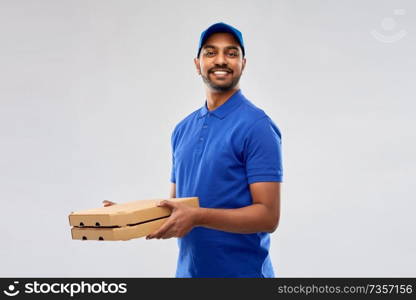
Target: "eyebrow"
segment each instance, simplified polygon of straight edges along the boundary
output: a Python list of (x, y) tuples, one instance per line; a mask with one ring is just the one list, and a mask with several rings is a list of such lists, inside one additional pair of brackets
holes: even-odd
[[(239, 47), (235, 46), (228, 46), (224, 48), (228, 50), (231, 49), (239, 50)], [(204, 49), (209, 48), (215, 48), (213, 49), (218, 48), (212, 45), (206, 45), (202, 48)]]

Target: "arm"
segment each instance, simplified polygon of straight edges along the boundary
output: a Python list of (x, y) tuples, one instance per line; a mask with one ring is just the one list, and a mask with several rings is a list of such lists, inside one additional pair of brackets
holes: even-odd
[(171, 183), (170, 196), (170, 198), (176, 198), (176, 183)]
[(160, 206), (164, 206), (172, 209), (172, 213), (168, 220), (155, 232), (147, 236), (147, 239), (154, 238), (162, 238), (181, 237), (188, 233), (194, 226), (200, 226), (225, 231), (238, 233), (273, 232), (277, 229), (280, 217), (280, 182), (258, 182), (250, 184), (250, 190), (254, 204), (245, 207), (234, 209), (195, 208), (179, 203), (174, 203), (170, 201), (162, 201)]
[(209, 228), (225, 231), (239, 233), (273, 232), (277, 229), (280, 217), (280, 182), (257, 182), (250, 184), (250, 189), (253, 201), (252, 205), (236, 209), (223, 209), (199, 208), (196, 214), (196, 226), (203, 226)]

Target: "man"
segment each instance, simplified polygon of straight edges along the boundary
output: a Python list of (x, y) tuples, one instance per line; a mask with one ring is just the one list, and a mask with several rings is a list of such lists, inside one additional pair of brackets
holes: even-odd
[(282, 180), (281, 135), (278, 129), (271, 119), (244, 96), (239, 88), (239, 80), (246, 65), (245, 50), (241, 32), (229, 25), (222, 23), (215, 23), (201, 34), (197, 55), (194, 61), (198, 73), (205, 83), (206, 101), (203, 107), (195, 111), (178, 123), (173, 132), (171, 141), (173, 155), (170, 197), (199, 197), (200, 207), (195, 208), (165, 200), (158, 205), (172, 209), (171, 215), (160, 229), (145, 238), (149, 239), (178, 237), (179, 250), (176, 277), (275, 277), (269, 254), (270, 233), (275, 231), (278, 225), (280, 216), (280, 184)]

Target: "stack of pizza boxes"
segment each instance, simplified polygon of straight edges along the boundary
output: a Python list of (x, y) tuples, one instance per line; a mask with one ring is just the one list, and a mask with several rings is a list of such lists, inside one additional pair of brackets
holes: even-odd
[(128, 240), (145, 236), (157, 230), (167, 219), (171, 213), (171, 209), (164, 207), (158, 207), (159, 201), (166, 200), (183, 203), (190, 206), (195, 207), (199, 207), (199, 201), (198, 197), (190, 197), (188, 198), (178, 198), (162, 199), (140, 200), (117, 204), (110, 206), (73, 212), (69, 216), (69, 222), (72, 227), (71, 229), (72, 239), (79, 240), (104, 240), (102, 241)]

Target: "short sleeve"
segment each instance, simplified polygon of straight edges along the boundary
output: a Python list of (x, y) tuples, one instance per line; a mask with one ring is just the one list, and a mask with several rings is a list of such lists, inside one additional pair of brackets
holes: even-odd
[(246, 168), (247, 179), (249, 184), (256, 182), (282, 182), (283, 180), (282, 151), (281, 134), (278, 128), (268, 116), (265, 116), (254, 123), (249, 130), (245, 142), (244, 153)]
[(171, 174), (170, 180), (172, 183), (176, 183), (175, 167), (175, 163), (173, 153), (172, 151), (172, 159)]
[(171, 171), (170, 180), (172, 183), (176, 183), (176, 175), (175, 160), (174, 156), (175, 146), (175, 136), (176, 128), (175, 128), (172, 133), (171, 138), (171, 155), (172, 159), (171, 166)]

